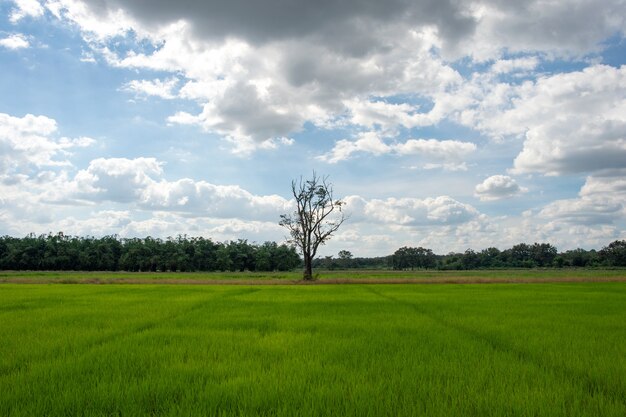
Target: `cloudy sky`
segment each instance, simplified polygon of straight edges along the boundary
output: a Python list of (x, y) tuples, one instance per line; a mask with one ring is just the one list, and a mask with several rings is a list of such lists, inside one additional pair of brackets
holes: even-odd
[(185, 234), (219, 240), (282, 241), (287, 233), (278, 226), (279, 215), (291, 210), (290, 180), (315, 171), (330, 178), (337, 196), (345, 199), (351, 218), (324, 250), (326, 256), (345, 248), (358, 256), (386, 255), (405, 245), (430, 247), (438, 253), (495, 246), (503, 249), (520, 242), (550, 242), (560, 249), (599, 248), (626, 235), (626, 3), (622, 0), (322, 0), (219, 0), (0, 0), (0, 234), (16, 236), (62, 231), (71, 235), (170, 236)]

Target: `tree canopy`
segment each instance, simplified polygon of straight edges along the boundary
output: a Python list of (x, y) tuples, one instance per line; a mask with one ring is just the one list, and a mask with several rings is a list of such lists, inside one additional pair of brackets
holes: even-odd
[[(180, 236), (163, 239), (149, 237), (124, 239), (116, 236), (92, 237), (78, 237), (59, 233), (38, 236), (31, 234), (21, 238), (6, 236), (0, 237), (0, 270), (30, 270), (139, 271), (287, 271), (301, 266), (303, 262), (294, 247), (274, 242), (252, 243), (242, 239), (221, 243), (207, 238)], [(346, 250), (340, 250), (336, 257), (326, 256), (312, 260), (312, 267), (327, 269), (436, 269), (445, 270), (505, 268), (562, 267), (626, 267), (626, 240), (617, 240), (598, 250), (575, 249), (561, 252), (548, 243), (518, 244), (503, 250), (493, 247), (477, 251), (469, 249), (462, 253), (434, 254), (430, 248), (403, 246), (391, 255), (376, 257), (358, 257)]]
[(196, 271), (288, 271), (301, 265), (301, 259), (293, 247), (273, 242), (266, 242), (262, 244), (252, 244), (245, 240), (239, 240), (222, 243), (201, 237), (180, 236), (163, 240), (153, 237), (121, 239), (116, 236), (94, 237), (73, 237), (59, 233), (36, 236), (31, 234), (23, 238), (17, 238), (6, 236), (0, 238), (0, 269), (9, 270), (58, 270), (111, 271), (123, 270), (128, 271), (177, 271), (181, 272)]

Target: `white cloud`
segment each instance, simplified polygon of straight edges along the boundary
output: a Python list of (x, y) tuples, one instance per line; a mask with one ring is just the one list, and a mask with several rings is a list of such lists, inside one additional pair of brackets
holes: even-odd
[[(132, 223), (133, 213), (127, 210), (102, 210), (89, 213), (88, 218), (78, 218), (71, 216), (62, 219), (54, 223), (55, 230), (47, 230), (50, 232), (61, 231), (67, 235), (82, 236), (96, 236), (117, 235), (124, 236), (124, 230)], [(141, 235), (144, 237), (149, 235)]]
[(399, 125), (408, 128), (431, 125), (439, 121), (441, 118), (429, 113), (419, 113), (419, 106), (415, 106), (405, 103), (393, 104), (380, 101), (374, 101), (355, 99), (345, 103), (351, 114), (350, 121), (354, 124), (364, 126), (369, 128), (380, 127), (383, 131), (396, 129)]
[(168, 123), (176, 124), (189, 125), (198, 124), (202, 123), (202, 119), (198, 117), (186, 112), (181, 111), (167, 118)]
[(369, 153), (375, 155), (381, 155), (391, 152), (392, 147), (386, 144), (379, 136), (378, 132), (365, 132), (360, 134), (358, 139), (354, 141), (343, 139), (336, 142), (334, 147), (329, 153), (319, 156), (318, 159), (330, 163), (336, 163), (350, 158), (352, 154), (359, 152)]
[(62, 194), (61, 198), (72, 197), (89, 201), (111, 201), (123, 203), (131, 203), (140, 200), (145, 189), (155, 182), (153, 178), (163, 174), (162, 164), (154, 158), (137, 158), (133, 159), (121, 158), (99, 158), (90, 162), (89, 167), (84, 170), (80, 170), (70, 184), (64, 191), (70, 194)]
[(464, 223), (479, 215), (478, 211), (470, 205), (462, 203), (448, 196), (441, 196), (433, 198), (420, 199), (412, 198), (401, 198), (375, 199), (367, 200), (358, 196), (349, 196), (344, 199), (347, 211), (354, 222), (374, 222), (399, 226), (446, 225)]
[(588, 226), (600, 224), (612, 224), (617, 220), (623, 218), (625, 214), (623, 201), (617, 201), (611, 197), (599, 196), (595, 198), (583, 198), (575, 199), (557, 200), (547, 205), (540, 211), (539, 216), (561, 222)]
[(454, 172), (457, 171), (467, 171), (468, 167), (467, 163), (463, 162), (458, 163), (427, 163), (422, 166), (413, 166), (409, 168), (415, 170), (417, 169), (432, 170), (442, 169), (441, 170)]
[[(543, 125), (532, 128), (526, 135), (523, 149), (515, 159), (513, 173), (524, 173), (537, 172), (549, 175), (557, 175), (567, 173), (582, 173), (600, 171), (607, 169), (626, 168), (626, 120), (606, 120), (604, 115), (593, 116), (589, 113), (587, 121), (575, 117), (547, 122)], [(625, 112), (626, 106), (622, 106)]]
[(71, 139), (63, 137), (55, 138), (57, 127), (56, 121), (45, 116), (36, 116), (29, 114), (21, 118), (2, 113), (0, 113), (0, 174), (10, 174), (23, 173), (33, 166), (37, 167), (54, 166), (67, 166), (71, 163), (65, 158), (68, 154), (68, 150), (92, 145), (96, 141), (86, 137)]
[[(367, 199), (357, 196), (345, 197), (350, 218), (324, 249), (321, 255), (336, 254), (338, 250), (354, 248), (353, 253), (360, 256), (378, 256), (392, 253), (401, 246), (422, 246), (434, 249), (436, 253), (444, 253), (472, 248), (478, 250), (491, 246), (505, 248), (521, 242), (548, 241), (563, 250), (579, 247), (598, 248), (621, 236), (618, 228), (610, 223), (617, 215), (607, 210), (591, 212), (593, 216), (601, 216), (581, 225), (579, 212), (563, 219), (563, 213), (542, 212), (521, 217), (491, 218), (479, 213), (472, 206), (448, 197), (417, 199)], [(10, 199), (0, 210), (0, 229), (13, 235), (24, 235), (31, 232), (40, 233), (63, 231), (68, 234), (95, 235), (117, 234), (123, 237), (165, 237), (181, 234), (209, 237), (219, 241), (245, 238), (254, 241), (281, 241), (286, 232), (277, 225), (276, 217), (211, 217), (198, 212), (183, 213), (170, 210), (165, 203), (162, 211), (126, 202), (121, 210), (101, 210), (68, 216), (58, 211), (57, 207), (33, 199), (32, 190), (11, 199), (9, 193), (1, 193)], [(216, 210), (226, 210), (228, 206), (223, 205)], [(570, 202), (564, 202), (560, 208), (565, 208)], [(168, 190), (167, 195), (174, 195)]]
[(22, 19), (26, 17), (31, 17), (36, 18), (41, 17), (44, 13), (44, 9), (38, 0), (13, 0), (15, 7), (11, 12), (9, 19), (12, 23), (17, 23)]
[(176, 97), (173, 90), (175, 89), (178, 83), (177, 77), (164, 80), (157, 79), (151, 80), (133, 80), (125, 84), (122, 88), (123, 90), (134, 93), (138, 95), (153, 96), (159, 97), (165, 99), (172, 99)]
[(83, 51), (80, 60), (81, 62), (90, 63), (96, 63), (97, 61), (93, 53)]
[(405, 142), (394, 146), (394, 150), (401, 155), (424, 155), (442, 159), (461, 159), (476, 150), (476, 145), (472, 143), (453, 140), (421, 139), (410, 139)]
[[(581, 173), (626, 167), (626, 66), (619, 68), (597, 65), (578, 72), (562, 74), (541, 78), (535, 83), (526, 83), (520, 87), (512, 108), (493, 118), (496, 122), (488, 124), (488, 129), (502, 133), (525, 133), (525, 140), (523, 149), (514, 161), (514, 173), (537, 172), (550, 175), (566, 173)], [(558, 117), (551, 111), (545, 109), (558, 109)]]
[(502, 60), (502, 59), (496, 61), (491, 67), (491, 71), (498, 74), (503, 74), (521, 71), (525, 72), (526, 71), (534, 70), (538, 66), (539, 62), (538, 57), (528, 57), (524, 58)]
[[(73, 178), (51, 176), (36, 189), (52, 190), (38, 198), (27, 193), (28, 197), (15, 195), (14, 203), (22, 201), (35, 210), (30, 217), (20, 213), (24, 220), (19, 232), (47, 232), (46, 228), (74, 234), (118, 234), (122, 236), (153, 236), (162, 237), (183, 233), (207, 236), (219, 239), (234, 239), (238, 238), (280, 240), (285, 236), (285, 231), (278, 226), (279, 215), (293, 210), (293, 202), (276, 195), (257, 196), (237, 186), (224, 186), (186, 179), (169, 182), (161, 178), (161, 164), (150, 158), (139, 158), (135, 160), (114, 159), (93, 161), (88, 169), (81, 171)], [(351, 230), (356, 232), (375, 247), (380, 248), (381, 241), (367, 236), (372, 233), (385, 237), (387, 251), (397, 242), (415, 234), (423, 234), (431, 228), (450, 228), (449, 233), (464, 224), (482, 220), (476, 208), (446, 196), (421, 199), (409, 198), (367, 199), (357, 196), (349, 196), (344, 199), (350, 216), (342, 242), (349, 242)], [(88, 217), (70, 216), (55, 219), (54, 204), (64, 203), (59, 199), (56, 203), (48, 198), (54, 194), (67, 200), (78, 197), (97, 203), (100, 208), (105, 201), (116, 203), (123, 209), (93, 211)], [(35, 212), (52, 214), (51, 218), (40, 218), (37, 222), (26, 220), (35, 217)]]
[(46, 9), (53, 15), (59, 19), (64, 19), (79, 27), (86, 39), (93, 42), (102, 42), (117, 36), (123, 36), (132, 30), (138, 37), (150, 38), (149, 34), (143, 28), (136, 20), (131, 19), (125, 11), (118, 7), (98, 7), (98, 5), (78, 0), (47, 0), (45, 4)]
[[(179, 112), (167, 118), (168, 123), (173, 124), (198, 125), (202, 127), (204, 131), (223, 135), (226, 141), (232, 145), (232, 153), (246, 157), (258, 149), (275, 149), (281, 146), (288, 146), (293, 144), (293, 139), (283, 136), (279, 136), (281, 130), (287, 132), (295, 129), (286, 128), (277, 130), (277, 121), (270, 109), (265, 113), (248, 113), (238, 108), (235, 112), (243, 111), (241, 115), (242, 119), (248, 118), (257, 120), (250, 120), (250, 132), (246, 126), (239, 125), (240, 120), (238, 114), (229, 115), (227, 120), (219, 116), (219, 110), (214, 106), (207, 104), (201, 114), (195, 116), (186, 112)], [(284, 123), (289, 124), (289, 117), (284, 117)], [(263, 134), (263, 129), (270, 129), (267, 134)], [(259, 131), (254, 131), (253, 127), (258, 127)]]
[(28, 40), (24, 35), (20, 34), (14, 34), (6, 38), (0, 39), (0, 46), (9, 49), (14, 50), (28, 48), (31, 46)]
[(290, 39), (310, 39), (312, 43), (323, 45), (348, 56), (363, 56), (373, 51), (391, 47), (388, 41), (388, 32), (400, 33), (423, 31), (444, 54), (452, 56), (464, 54), (480, 59), (496, 56), (503, 50), (510, 52), (542, 51), (564, 54), (582, 54), (598, 47), (599, 43), (610, 36), (624, 33), (625, 6), (621, 0), (604, 0), (600, 6), (595, 0), (578, 0), (574, 6), (569, 2), (546, 2), (539, 0), (519, 2), (506, 2), (495, 0), (478, 0), (462, 2), (442, 2), (389, 0), (384, 5), (372, 2), (337, 0), (325, 2), (323, 7), (301, 3), (296, 7), (286, 7), (284, 1), (269, 0), (243, 6), (238, 1), (227, 4), (215, 1), (193, 2), (139, 2), (123, 0), (102, 0), (79, 3), (72, 0), (58, 0), (52, 2), (54, 9), (67, 8), (69, 17), (87, 29), (94, 16), (98, 16), (100, 21), (92, 22), (103, 26), (103, 21), (114, 22), (122, 13), (124, 18), (154, 31), (174, 22), (186, 21), (191, 28), (193, 37), (218, 42), (228, 39), (239, 39), (256, 46), (261, 46)]
[(383, 254), (390, 254), (402, 246), (421, 246), (431, 248), (437, 253), (447, 253), (451, 251), (463, 251), (469, 247), (477, 248), (482, 244), (492, 247), (496, 237), (501, 241), (504, 236), (493, 222), (486, 216), (480, 213), (473, 207), (446, 196), (433, 197), (421, 199), (411, 198), (366, 199), (359, 196), (349, 196), (344, 199), (346, 203), (346, 210), (350, 215), (349, 221), (344, 224), (338, 234), (324, 249), (324, 253), (336, 254), (338, 250), (347, 248), (360, 256), (379, 256)]
[(275, 222), (252, 221), (248, 220), (230, 219), (190, 218), (167, 212), (157, 212), (149, 219), (141, 220), (134, 218), (117, 229), (113, 228), (121, 237), (142, 237), (149, 236), (163, 238), (180, 235), (208, 237), (215, 241), (231, 241), (244, 238), (252, 242), (277, 241), (282, 243), (284, 235), (283, 229)]
[(279, 215), (292, 210), (291, 202), (277, 195), (255, 195), (237, 186), (217, 185), (185, 178), (174, 181), (168, 181), (164, 179), (163, 163), (153, 158), (137, 158), (133, 159), (121, 158), (99, 158), (90, 162), (88, 168), (78, 171), (71, 179), (66, 175), (55, 176), (48, 179), (46, 190), (41, 195), (42, 201), (60, 204), (80, 202), (101, 204), (105, 202), (111, 202), (130, 206), (137, 210), (149, 211), (174, 212), (186, 216), (212, 218), (231, 218), (253, 220), (277, 220)]
[(626, 170), (618, 170), (620, 171), (608, 172), (607, 171), (605, 176), (589, 176), (580, 191), (580, 195), (583, 197), (591, 197), (595, 195), (601, 195), (610, 196), (614, 198), (621, 198), (626, 197)]
[[(300, 130), (307, 121), (319, 126), (326, 126), (346, 111), (346, 103), (356, 103), (371, 94), (384, 96), (401, 92), (414, 94), (440, 90), (461, 80), (460, 76), (431, 52), (432, 44), (425, 33), (406, 29), (400, 33), (388, 27), (369, 28), (392, 43), (401, 40), (397, 48), (375, 48), (363, 55), (354, 55), (349, 51), (337, 48), (337, 41), (294, 37), (275, 39), (270, 42), (259, 44), (250, 39), (233, 36), (218, 40), (199, 36), (201, 31), (193, 24), (201, 18), (181, 9), (170, 15), (160, 17), (158, 25), (143, 16), (114, 6), (99, 8), (89, 4), (86, 8), (64, 0), (58, 16), (77, 22), (87, 35), (97, 34), (93, 50), (101, 52), (110, 64), (119, 67), (165, 71), (182, 75), (186, 79), (179, 92), (180, 97), (197, 100), (204, 108), (199, 114), (178, 112), (167, 120), (171, 123), (196, 124), (207, 132), (219, 134), (233, 144), (235, 153), (247, 154), (258, 148), (275, 147), (281, 140)], [(151, 54), (141, 51), (118, 54), (113, 46), (105, 42), (107, 38), (126, 33), (129, 28), (136, 29), (137, 35), (151, 39), (156, 48)], [(127, 84), (124, 88), (169, 98), (175, 93), (165, 85), (136, 81)], [(413, 125), (433, 122), (438, 116), (432, 113), (423, 121), (416, 120), (422, 116), (410, 115), (401, 116), (398, 121)], [(102, 29), (91, 24), (96, 16), (114, 26)], [(186, 19), (173, 19), (177, 12), (183, 12)], [(356, 114), (355, 122), (369, 123)], [(153, 7), (157, 13), (160, 4)]]
[(291, 208), (291, 203), (278, 195), (256, 196), (238, 186), (230, 186), (216, 185), (203, 181), (194, 181), (190, 179), (182, 179), (174, 182), (161, 181), (151, 183), (142, 193), (140, 200), (140, 206), (145, 209), (158, 210), (169, 210), (181, 213), (189, 213), (194, 215), (215, 218), (232, 218), (256, 220), (262, 220), (278, 219), (280, 214), (288, 212)]
[[(617, 237), (617, 228), (626, 218), (626, 182), (624, 178), (624, 170), (605, 171), (602, 175), (588, 176), (577, 198), (556, 200), (548, 204), (537, 213), (540, 218), (547, 219), (558, 228), (568, 229), (572, 228), (581, 231), (585, 231), (590, 235), (597, 235), (601, 229), (603, 234), (610, 232), (610, 236)], [(585, 237), (581, 234), (578, 239), (583, 241)]]
[[(580, 0), (575, 7), (536, 0), (516, 4), (497, 1), (443, 2), (391, 0), (382, 6), (360, 1), (329, 1), (322, 7), (299, 4), (297, 8), (284, 7), (284, 2), (271, 0), (244, 6), (211, 2), (158, 2), (50, 0), (45, 5), (52, 14), (79, 27), (96, 52), (101, 53), (111, 65), (128, 68), (166, 71), (186, 79), (178, 93), (180, 97), (198, 101), (204, 108), (199, 114), (177, 113), (168, 119), (172, 123), (196, 124), (206, 131), (220, 135), (233, 145), (235, 153), (248, 154), (256, 149), (274, 147), (280, 142), (277, 138), (290, 138), (308, 122), (325, 128), (348, 114), (350, 123), (372, 129), (379, 126), (388, 137), (400, 126), (409, 128), (436, 124), (451, 113), (460, 112), (460, 121), (496, 135), (523, 134), (528, 126), (505, 128), (515, 117), (494, 118), (492, 109), (508, 102), (512, 94), (507, 86), (479, 86), (457, 89), (463, 77), (439, 56), (469, 56), (479, 59), (496, 59), (491, 69), (495, 73), (530, 70), (537, 66), (538, 58), (530, 54), (580, 54), (593, 50), (609, 36), (624, 32), (624, 2), (608, 0), (599, 8), (594, 0)], [(127, 89), (170, 99), (175, 93), (164, 81), (135, 81), (126, 85)], [(386, 100), (404, 96), (433, 98), (435, 107), (424, 113), (409, 101), (393, 104)], [(118, 49), (114, 37), (149, 41), (154, 48)], [(506, 60), (497, 58), (503, 53), (525, 52), (526, 57)], [(481, 94), (479, 89), (488, 88), (491, 94)], [(276, 16), (280, 16), (281, 25), (276, 25)]]
[(598, 48), (600, 43), (605, 39), (616, 34), (624, 34), (626, 7), (622, 1), (603, 1), (601, 5), (596, 0), (581, 0), (574, 2), (548, 2), (537, 0), (518, 2), (504, 2), (496, 0), (471, 2), (469, 7), (472, 11), (472, 15), (478, 22), (472, 35), (461, 39), (456, 50), (457, 54), (466, 53), (478, 60), (486, 60), (498, 55), (504, 49), (510, 53), (540, 51), (562, 56), (581, 55)]
[(557, 175), (577, 173), (591, 173), (609, 169), (626, 168), (626, 65), (619, 68), (603, 65), (592, 65), (580, 71), (541, 76), (534, 81), (525, 81), (520, 84), (505, 84), (489, 73), (475, 73), (469, 81), (457, 90), (438, 94), (434, 101), (438, 104), (445, 103), (447, 113), (451, 119), (484, 133), (496, 141), (511, 138), (519, 138), (524, 140), (523, 148), (515, 159), (511, 174), (540, 173), (546, 175)]
[(508, 176), (500, 175), (495, 175), (485, 179), (482, 183), (478, 184), (475, 188), (475, 195), (482, 201), (490, 201), (513, 197), (520, 194), (528, 191), (526, 188), (520, 187), (514, 179)]
[(436, 163), (430, 162), (425, 165), (425, 169), (442, 168), (462, 169), (466, 167), (462, 160), (476, 150), (476, 144), (454, 140), (420, 139), (409, 139), (404, 142), (387, 144), (380, 136), (379, 132), (364, 132), (359, 135), (358, 139), (353, 141), (345, 139), (337, 141), (331, 151), (317, 158), (328, 163), (335, 163), (349, 159), (354, 153), (368, 153), (374, 155), (393, 154), (401, 156), (415, 155), (429, 160), (446, 161), (445, 163)]

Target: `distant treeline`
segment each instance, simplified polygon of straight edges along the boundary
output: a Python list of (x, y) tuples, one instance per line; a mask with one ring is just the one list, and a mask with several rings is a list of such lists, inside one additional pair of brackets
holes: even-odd
[(599, 251), (593, 250), (576, 249), (559, 253), (556, 247), (546, 243), (518, 244), (509, 249), (503, 250), (491, 247), (478, 252), (469, 249), (463, 253), (450, 253), (446, 255), (437, 255), (430, 249), (419, 247), (403, 247), (399, 249), (392, 255), (384, 257), (366, 258), (353, 258), (349, 252), (341, 251), (338, 258), (328, 256), (324, 258), (317, 259), (313, 266), (320, 268), (329, 269), (360, 268), (405, 270), (412, 269), (466, 270), (477, 269), (553, 267), (557, 268), (570, 267), (626, 267), (626, 240), (616, 240)]
[(181, 236), (164, 240), (150, 237), (144, 238), (121, 239), (116, 236), (107, 236), (100, 238), (67, 236), (62, 233), (36, 236), (32, 234), (22, 238), (5, 236), (0, 238), (0, 270), (69, 270), (92, 271), (206, 271), (287, 271), (300, 266), (301, 260), (293, 247), (272, 242), (253, 244), (240, 240), (223, 243), (215, 242), (210, 239)]
[[(21, 239), (8, 236), (0, 237), (0, 270), (153, 271), (286, 271), (301, 267), (302, 261), (294, 247), (273, 242), (258, 244), (240, 240), (221, 243), (206, 238), (181, 236), (174, 238), (161, 239), (148, 237), (126, 239), (115, 236), (106, 236), (101, 238), (69, 236), (59, 233), (38, 236), (31, 234)], [(508, 268), (563, 267), (626, 267), (626, 240), (617, 240), (598, 251), (594, 250), (575, 249), (559, 253), (555, 247), (546, 243), (518, 244), (509, 249), (501, 250), (493, 247), (477, 252), (469, 249), (462, 253), (436, 254), (430, 249), (419, 247), (402, 247), (389, 256), (379, 257), (353, 257), (351, 253), (344, 250), (340, 251), (337, 258), (331, 256), (315, 259), (313, 268), (330, 269), (391, 269), (400, 270), (423, 269), (456, 270)]]

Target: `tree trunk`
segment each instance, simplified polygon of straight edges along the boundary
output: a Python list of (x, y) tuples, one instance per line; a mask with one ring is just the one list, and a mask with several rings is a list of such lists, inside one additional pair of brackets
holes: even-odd
[(309, 281), (313, 280), (312, 269), (312, 261), (311, 257), (305, 255), (304, 258), (304, 265), (305, 263), (304, 271), (303, 280), (308, 281)]

